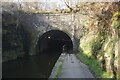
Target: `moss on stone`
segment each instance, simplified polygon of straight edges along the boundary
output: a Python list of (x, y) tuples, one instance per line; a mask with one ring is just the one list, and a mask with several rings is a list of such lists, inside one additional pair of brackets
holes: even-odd
[[(109, 78), (112, 77), (110, 78), (114, 77), (113, 73), (113, 69), (111, 68), (116, 68), (111, 66), (112, 64), (111, 62), (113, 59), (114, 58), (114, 62), (113, 63), (115, 67), (115, 64), (117, 67), (117, 64), (114, 63), (116, 62), (117, 62), (117, 58), (115, 57), (114, 57), (111, 56), (114, 54), (116, 55), (115, 56), (118, 54), (115, 54), (115, 49), (115, 45), (117, 40), (116, 37), (112, 37), (108, 36), (106, 39), (106, 37), (104, 33), (105, 32), (101, 32), (101, 33), (97, 35), (89, 34), (85, 36), (80, 40), (82, 40), (80, 44), (80, 50), (82, 50), (82, 52), (81, 52), (77, 55), (84, 57), (85, 59), (81, 58), (83, 59), (79, 59), (83, 61), (84, 63), (85, 63), (89, 65), (90, 65), (92, 59), (93, 61), (92, 63), (97, 64), (95, 65), (89, 66), (93, 72), (94, 72), (97, 77), (105, 77)], [(101, 75), (94, 69), (97, 69), (99, 71), (101, 71), (102, 75)], [(105, 70), (102, 71), (102, 67), (104, 66), (106, 67)], [(99, 68), (95, 66), (97, 65), (99, 64)], [(87, 61), (84, 61), (82, 60), (84, 60), (87, 59)], [(97, 61), (98, 62), (93, 62), (95, 61), (93, 60)], [(103, 62), (104, 60), (105, 62), (105, 63)], [(85, 56), (82, 56), (83, 55)], [(100, 67), (100, 70), (99, 69)]]

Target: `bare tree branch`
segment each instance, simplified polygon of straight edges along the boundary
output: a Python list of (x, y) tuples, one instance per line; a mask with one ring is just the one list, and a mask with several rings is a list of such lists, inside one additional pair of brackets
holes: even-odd
[(66, 0), (64, 0), (65, 5), (70, 9), (71, 12), (72, 10), (74, 9), (70, 7)]

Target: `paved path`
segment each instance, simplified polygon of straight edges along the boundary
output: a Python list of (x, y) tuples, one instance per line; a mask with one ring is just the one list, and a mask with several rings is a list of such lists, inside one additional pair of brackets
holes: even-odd
[(66, 56), (63, 64), (63, 68), (59, 76), (59, 78), (94, 78), (92, 74), (89, 70), (87, 66), (79, 61), (74, 54), (69, 54), (71, 55), (67, 54)]

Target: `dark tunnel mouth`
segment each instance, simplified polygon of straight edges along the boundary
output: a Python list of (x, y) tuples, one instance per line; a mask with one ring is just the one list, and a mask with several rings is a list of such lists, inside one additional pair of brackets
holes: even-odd
[(71, 39), (68, 35), (68, 34), (65, 33), (65, 32), (58, 30), (52, 30), (48, 31), (41, 35), (38, 40), (36, 47), (37, 50), (35, 51), (39, 54), (40, 53), (49, 53), (47, 52), (53, 53), (57, 53), (55, 52), (60, 53), (64, 52), (67, 53), (72, 53), (73, 49), (73, 43)]

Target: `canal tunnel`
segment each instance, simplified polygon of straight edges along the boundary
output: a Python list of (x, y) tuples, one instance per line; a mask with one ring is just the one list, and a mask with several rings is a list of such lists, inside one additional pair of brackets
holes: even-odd
[(69, 35), (62, 31), (56, 30), (52, 30), (50, 31), (49, 31), (40, 36), (39, 37), (35, 50), (38, 54), (33, 56), (26, 56), (22, 58), (19, 58), (15, 60), (8, 62), (6, 62), (2, 64), (3, 68), (3, 73), (2, 77), (5, 78), (22, 78), (20, 77), (25, 78), (49, 78), (49, 77), (51, 74), (53, 68), (60, 55), (63, 51), (63, 46), (64, 48), (64, 52), (69, 53), (71, 52), (73, 48), (73, 44), (71, 38), (70, 39)]
[(36, 49), (37, 53), (46, 53), (50, 52), (51, 54), (54, 53), (62, 53), (63, 52), (68, 53), (72, 53), (73, 48), (73, 44), (71, 39), (65, 32), (58, 30), (53, 30), (49, 31), (45, 33), (41, 36), (39, 38), (37, 45), (37, 51)]

